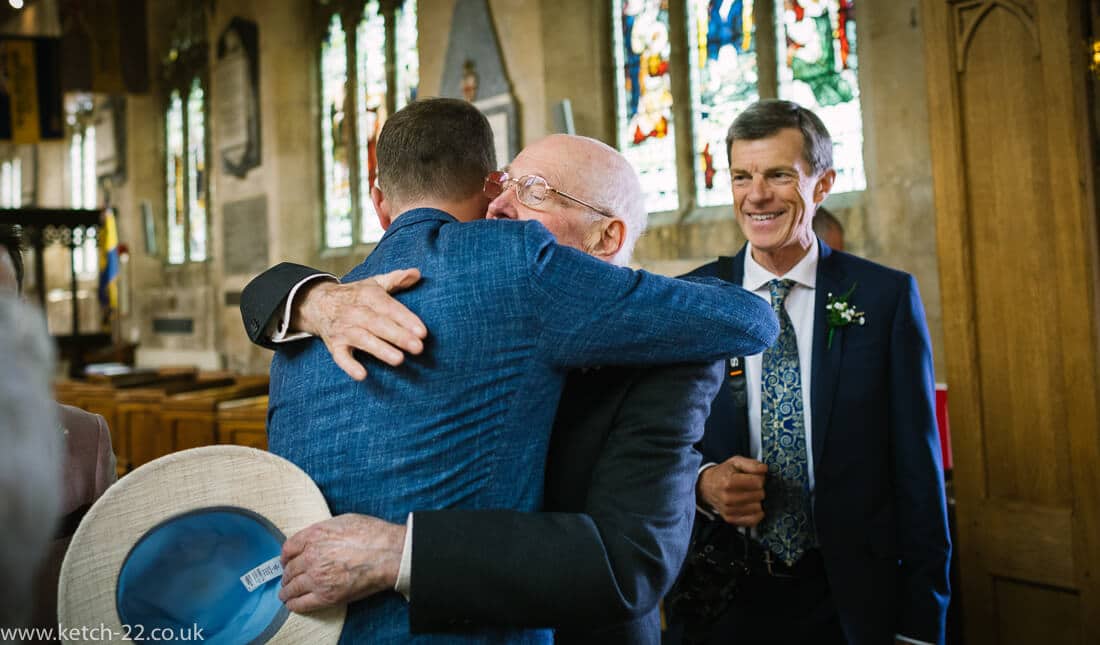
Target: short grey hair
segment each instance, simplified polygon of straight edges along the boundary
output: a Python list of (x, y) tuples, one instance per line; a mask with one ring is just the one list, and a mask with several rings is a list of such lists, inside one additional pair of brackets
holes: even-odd
[[(648, 223), (648, 214), (646, 208), (644, 195), (639, 177), (633, 166), (621, 152), (603, 142), (586, 137), (574, 137), (585, 141), (606, 153), (605, 167), (590, 169), (602, 177), (601, 189), (593, 197), (594, 201), (606, 213), (623, 221), (626, 230), (623, 243), (619, 250), (611, 259), (611, 263), (621, 266), (627, 266), (631, 261), (636, 244), (645, 231)], [(596, 221), (603, 218), (594, 215)]]
[(772, 99), (766, 99), (752, 104), (737, 116), (728, 131), (726, 139), (726, 151), (728, 160), (733, 142), (739, 140), (758, 140), (770, 137), (785, 129), (797, 129), (803, 134), (803, 155), (815, 176), (833, 167), (833, 146), (830, 134), (821, 119), (811, 111), (791, 101)]
[(4, 365), (0, 378), (0, 530), (0, 570), (7, 576), (0, 592), (0, 626), (20, 626), (28, 619), (35, 580), (42, 562), (50, 547), (60, 507), (62, 470), (61, 459), (62, 432), (58, 420), (57, 406), (52, 397), (51, 382), (54, 363), (54, 353), (43, 316), (34, 308), (12, 296), (0, 295), (0, 352)]
[(629, 173), (623, 173), (623, 179), (612, 193), (608, 206), (608, 212), (624, 221), (626, 233), (621, 247), (611, 261), (614, 265), (627, 266), (631, 261), (637, 241), (646, 230), (648, 222), (648, 215), (640, 182), (633, 168), (628, 168)]

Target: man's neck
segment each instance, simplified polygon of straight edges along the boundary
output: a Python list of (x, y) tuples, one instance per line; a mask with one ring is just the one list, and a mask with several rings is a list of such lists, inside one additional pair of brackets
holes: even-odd
[(782, 247), (773, 251), (766, 251), (750, 246), (753, 260), (763, 268), (774, 275), (781, 277), (790, 271), (808, 254), (813, 241), (807, 243), (799, 242)]
[(401, 205), (400, 214), (416, 209), (429, 208), (446, 212), (460, 221), (466, 222), (484, 218), (487, 206), (485, 198), (480, 194), (476, 194), (464, 200), (454, 200), (425, 198)]

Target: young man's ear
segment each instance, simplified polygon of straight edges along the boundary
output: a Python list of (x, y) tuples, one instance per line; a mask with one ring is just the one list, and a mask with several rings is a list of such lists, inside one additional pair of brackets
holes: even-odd
[(625, 224), (620, 218), (601, 218), (593, 230), (586, 244), (586, 252), (605, 261), (611, 261), (622, 248), (625, 242), (626, 229)]
[(371, 187), (370, 193), (371, 199), (378, 217), (379, 222), (383, 230), (388, 230), (392, 220), (391, 204), (386, 198), (384, 194), (379, 187), (376, 185)]

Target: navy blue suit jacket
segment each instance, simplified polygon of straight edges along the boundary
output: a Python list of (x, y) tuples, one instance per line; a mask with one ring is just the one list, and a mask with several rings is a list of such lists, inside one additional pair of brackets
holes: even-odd
[[(851, 643), (889, 643), (895, 633), (930, 642), (943, 642), (949, 592), (948, 569), (950, 550), (940, 448), (935, 424), (933, 362), (923, 308), (915, 280), (909, 275), (830, 248), (819, 241), (811, 374), (812, 451), (815, 468), (814, 520), (829, 582), (844, 631)], [(746, 410), (736, 407), (728, 382), (714, 401), (699, 448), (705, 462), (719, 463), (735, 455), (750, 456)], [(848, 302), (865, 314), (866, 324), (837, 328), (830, 347), (825, 305), (829, 294), (842, 295), (855, 286)], [(702, 266), (688, 275), (715, 277), (742, 285), (746, 247), (737, 255)]]

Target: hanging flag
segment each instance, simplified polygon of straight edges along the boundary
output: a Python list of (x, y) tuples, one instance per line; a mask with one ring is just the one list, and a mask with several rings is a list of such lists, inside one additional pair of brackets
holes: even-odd
[(104, 212), (101, 227), (99, 233), (99, 285), (98, 294), (103, 314), (104, 327), (109, 326), (113, 313), (117, 310), (118, 300), (117, 279), (119, 272), (119, 244), (115, 216), (112, 208), (107, 208)]

